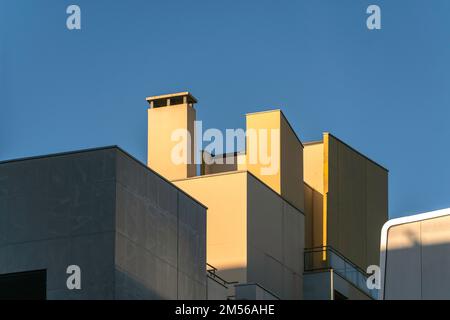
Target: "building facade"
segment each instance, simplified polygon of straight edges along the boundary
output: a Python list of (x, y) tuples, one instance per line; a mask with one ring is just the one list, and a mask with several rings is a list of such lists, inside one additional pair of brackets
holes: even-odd
[[(175, 184), (208, 207), (207, 230), (207, 262), (215, 267), (216, 274), (232, 283), (234, 287), (255, 283), (261, 288), (282, 299), (333, 299), (338, 296), (342, 298), (366, 299), (377, 298), (377, 293), (366, 288), (366, 270), (369, 265), (378, 264), (381, 227), (388, 217), (387, 170), (332, 135), (325, 132), (323, 141), (303, 144), (280, 109), (246, 114), (246, 131), (245, 150), (223, 154), (207, 154), (202, 159), (218, 159), (220, 163), (202, 163), (198, 176), (193, 164), (196, 147), (192, 141), (197, 141), (195, 128), (196, 112), (194, 106), (197, 101), (190, 93), (185, 93), (149, 97), (148, 122), (148, 166), (165, 176)], [(192, 138), (183, 148), (191, 151), (187, 163), (175, 164), (171, 159), (172, 151), (181, 144), (171, 138), (172, 131), (182, 128)], [(255, 154), (260, 155), (268, 150), (275, 150), (270, 159), (278, 164), (278, 170), (270, 174), (263, 174), (269, 164), (259, 160), (251, 161)], [(267, 143), (264, 147), (259, 143), (264, 139)], [(230, 158), (234, 160), (233, 164), (227, 163)]]
[[(142, 164), (117, 147), (111, 147), (0, 162), (0, 298), (17, 297), (59, 299), (375, 299), (378, 293), (366, 288), (366, 267), (378, 263), (381, 226), (387, 221), (387, 170), (329, 133), (324, 133), (322, 141), (307, 143), (302, 142), (280, 109), (246, 114), (246, 127), (243, 137), (237, 132), (233, 139), (243, 138), (243, 149), (221, 152), (207, 148), (198, 153), (195, 105), (198, 101), (188, 92), (148, 97), (148, 165)], [(74, 265), (81, 270), (81, 288), (69, 288), (70, 269)]]
[[(366, 270), (369, 265), (378, 265), (379, 257), (380, 230), (388, 218), (388, 170), (368, 158), (336, 137), (325, 132), (321, 141), (305, 143), (304, 160), (306, 223), (305, 235), (307, 249), (305, 250), (307, 287), (304, 293), (311, 297), (333, 298), (334, 294), (349, 297), (346, 292), (355, 292), (350, 297), (358, 296), (363, 297), (368, 295), (375, 299), (378, 293), (374, 290), (368, 290), (366, 283)], [(331, 283), (330, 288), (323, 286), (313, 286), (317, 279)]]
[(450, 209), (444, 209), (390, 220), (383, 226), (381, 242), (381, 258), (380, 262), (381, 272), (381, 290), (380, 298), (388, 300), (397, 299), (412, 299), (416, 300), (427, 299), (450, 299)]
[[(0, 298), (95, 299), (205, 299), (207, 290), (206, 277), (206, 207), (115, 146), (105, 148), (10, 161), (0, 163)], [(81, 273), (81, 289), (68, 290), (68, 266), (79, 266)]]

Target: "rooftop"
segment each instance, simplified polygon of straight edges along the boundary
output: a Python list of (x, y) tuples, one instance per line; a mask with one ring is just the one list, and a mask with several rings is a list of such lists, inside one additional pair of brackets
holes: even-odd
[(151, 108), (155, 108), (159, 107), (166, 106), (181, 104), (193, 104), (198, 102), (196, 98), (189, 92), (181, 92), (177, 93), (167, 94), (162, 95), (152, 96), (146, 98), (146, 101), (150, 104)]

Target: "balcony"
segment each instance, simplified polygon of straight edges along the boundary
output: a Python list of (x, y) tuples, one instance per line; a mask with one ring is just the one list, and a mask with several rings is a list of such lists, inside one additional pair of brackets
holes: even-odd
[(365, 271), (361, 269), (352, 262), (346, 258), (336, 250), (329, 246), (325, 247), (321, 247), (305, 249), (304, 256), (305, 266), (304, 271), (306, 272), (310, 271), (331, 270), (349, 282), (367, 295), (374, 299), (378, 299), (378, 289), (369, 289), (366, 284), (367, 279), (369, 276)]

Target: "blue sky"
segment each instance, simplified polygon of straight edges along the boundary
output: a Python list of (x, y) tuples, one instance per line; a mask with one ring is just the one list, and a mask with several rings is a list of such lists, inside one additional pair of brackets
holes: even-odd
[[(389, 200), (391, 218), (450, 206), (449, 126), (450, 112), (450, 0), (408, 0), (386, 1), (376, 0), (216, 1), (60, 0), (0, 0), (0, 160), (92, 147), (117, 144), (145, 163), (146, 159), (146, 96), (188, 90), (198, 98), (197, 117), (204, 121), (204, 126), (226, 129), (245, 126), (244, 113), (281, 107), (302, 141), (319, 140), (323, 131), (329, 131), (390, 170)], [(66, 27), (66, 7), (71, 4), (80, 5), (82, 13), (82, 31), (69, 31)], [(371, 4), (380, 5), (382, 12), (382, 30), (370, 31), (366, 28), (366, 8)]]

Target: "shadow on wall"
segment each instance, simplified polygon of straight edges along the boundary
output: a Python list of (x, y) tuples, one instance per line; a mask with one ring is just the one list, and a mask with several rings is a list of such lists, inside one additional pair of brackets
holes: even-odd
[[(120, 300), (157, 300), (170, 299), (161, 295), (156, 288), (154, 289), (149, 285), (144, 283), (145, 281), (138, 279), (132, 275), (120, 270), (121, 269), (115, 268), (115, 299)], [(170, 291), (172, 289), (172, 294), (175, 294), (172, 299), (176, 299), (176, 293), (177, 287), (171, 289), (169, 283), (163, 284), (161, 282), (160, 286), (165, 286), (166, 292)], [(159, 288), (160, 292), (163, 288)], [(157, 286), (157, 283), (152, 284)]]
[[(432, 236), (418, 233), (410, 229), (408, 230), (403, 230), (402, 234), (389, 243), (386, 255), (383, 289), (384, 289), (384, 299), (450, 299), (450, 241), (439, 242), (433, 241)], [(420, 226), (409, 226), (409, 228), (420, 228)]]
[[(303, 296), (303, 277), (292, 270), (280, 264), (278, 269), (275, 269), (269, 265), (256, 265), (254, 260), (245, 268), (233, 268), (218, 270), (217, 274), (221, 278), (226, 281), (225, 286), (228, 287), (226, 297), (232, 299), (265, 299), (270, 296), (271, 298), (289, 300), (301, 300)], [(240, 296), (234, 287), (241, 287), (241, 294), (245, 291), (245, 296)], [(244, 287), (253, 287), (250, 289), (244, 289)], [(251, 298), (254, 294), (256, 298)], [(207, 295), (210, 296), (210, 291)]]

